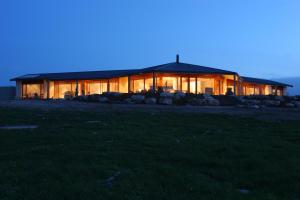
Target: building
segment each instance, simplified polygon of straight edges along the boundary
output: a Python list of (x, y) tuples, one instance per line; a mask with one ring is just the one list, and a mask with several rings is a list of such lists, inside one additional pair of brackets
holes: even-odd
[(286, 87), (293, 87), (290, 85), (268, 80), (240, 76), (238, 73), (230, 71), (179, 62), (179, 57), (177, 54), (176, 62), (140, 69), (124, 70), (93, 71), (79, 72), (55, 73), (29, 74), (10, 79), (16, 82), (16, 97), (25, 99), (28, 98), (39, 98), (44, 99), (51, 98), (56, 99), (63, 98), (66, 93), (76, 94), (80, 95), (101, 94), (104, 92), (119, 92), (121, 93), (136, 92), (161, 89), (167, 92), (173, 92), (180, 91), (188, 93), (204, 93), (216, 95), (223, 95), (230, 93), (237, 95), (286, 95)]

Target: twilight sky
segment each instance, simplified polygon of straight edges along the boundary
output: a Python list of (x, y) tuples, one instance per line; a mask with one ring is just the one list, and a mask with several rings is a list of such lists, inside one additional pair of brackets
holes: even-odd
[(269, 78), (300, 77), (300, 0), (186, 0), (182, 1), (166, 0), (25, 0), (0, 0), (0, 85), (14, 84), (8, 80), (15, 76), (29, 73), (119, 69), (146, 67), (175, 61), (175, 55), (178, 53), (182, 62), (214, 67), (235, 71), (242, 75)]

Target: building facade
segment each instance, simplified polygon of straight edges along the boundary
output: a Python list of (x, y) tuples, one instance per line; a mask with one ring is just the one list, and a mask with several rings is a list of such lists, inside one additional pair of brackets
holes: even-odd
[(34, 74), (28, 74), (11, 79), (11, 81), (16, 81), (16, 97), (22, 99), (33, 98), (50, 99), (57, 99), (64, 98), (65, 94), (81, 95), (101, 94), (105, 92), (133, 93), (152, 90), (162, 90), (166, 92), (175, 92), (179, 91), (187, 93), (221, 95), (229, 94), (242, 95), (286, 95), (286, 88), (292, 86), (287, 84), (268, 80), (240, 76), (238, 73), (230, 71), (179, 62), (179, 57), (177, 56), (176, 62), (141, 69), (123, 70), (96, 71)]

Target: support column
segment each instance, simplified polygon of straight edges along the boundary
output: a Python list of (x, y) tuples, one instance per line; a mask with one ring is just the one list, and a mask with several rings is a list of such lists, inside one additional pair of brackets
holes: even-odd
[(190, 77), (188, 77), (188, 93), (190, 93)]
[(110, 92), (110, 82), (108, 78), (107, 83), (107, 92)]
[(131, 91), (131, 76), (128, 76), (128, 93), (132, 92)]
[(182, 77), (180, 77), (180, 90), (182, 93)]
[(153, 74), (153, 78), (152, 91), (155, 92), (156, 86), (156, 75), (154, 71)]
[(44, 80), (43, 83), (43, 99), (48, 99), (49, 97), (49, 81), (48, 80)]
[(221, 80), (220, 79), (218, 80), (219, 86), (219, 95), (221, 95)]
[(77, 97), (79, 93), (78, 88), (78, 80), (76, 80), (76, 84), (75, 93), (76, 98)]
[(236, 95), (236, 75), (234, 75), (234, 95)]
[(198, 89), (197, 91), (198, 87), (198, 85), (197, 76), (195, 79), (196, 83), (195, 81), (195, 85), (196, 89), (195, 87), (195, 93), (198, 94)]

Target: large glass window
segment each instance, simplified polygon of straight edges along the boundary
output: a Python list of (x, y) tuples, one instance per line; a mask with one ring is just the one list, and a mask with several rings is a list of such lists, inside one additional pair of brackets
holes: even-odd
[(26, 84), (26, 83), (22, 85), (23, 98), (42, 98), (43, 94), (43, 84), (39, 83), (30, 83)]
[(153, 78), (146, 78), (145, 81), (145, 90), (148, 90), (146, 91), (151, 90), (153, 89)]
[(119, 78), (119, 92), (122, 93), (128, 93), (128, 77), (123, 77)]
[(144, 79), (134, 79), (136, 80), (132, 80), (132, 91), (135, 92), (140, 92), (145, 89), (147, 88), (144, 88)]
[(196, 78), (192, 77), (190, 79), (190, 93), (196, 93)]
[(87, 94), (102, 94), (102, 93), (107, 91), (107, 83), (105, 82), (95, 81), (97, 82), (91, 82), (87, 83), (88, 87), (87, 85), (88, 89)]
[(199, 93), (214, 94), (214, 79), (212, 78), (204, 78), (198, 77), (197, 80), (197, 92)]
[(187, 77), (183, 77), (181, 78), (182, 86), (182, 92), (188, 92), (188, 81), (189, 81)]
[(180, 78), (178, 77), (162, 77), (162, 86), (164, 90), (165, 91), (170, 92), (174, 92), (180, 89), (179, 86)]
[(109, 86), (110, 90), (108, 91), (113, 92), (119, 92), (119, 83), (118, 79), (110, 79), (109, 82)]
[[(50, 83), (50, 87), (49, 94), (50, 98), (64, 98), (65, 94), (70, 93), (68, 94), (75, 95), (76, 91), (76, 82), (62, 81), (57, 81), (53, 83), (51, 81)], [(78, 93), (80, 96), (81, 92), (81, 85), (82, 84), (78, 83)]]

